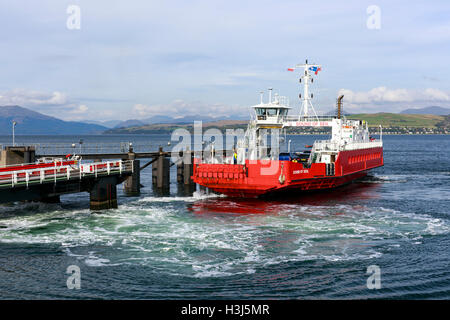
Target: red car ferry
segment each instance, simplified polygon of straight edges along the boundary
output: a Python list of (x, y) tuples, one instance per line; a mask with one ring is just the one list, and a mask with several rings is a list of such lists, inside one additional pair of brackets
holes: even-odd
[[(302, 100), (302, 107), (300, 115), (294, 116), (287, 115), (290, 109), (287, 98), (276, 96), (272, 99), (271, 88), (268, 103), (263, 103), (261, 94), (261, 103), (253, 107), (255, 114), (250, 122), (243, 138), (239, 140), (232, 154), (227, 156), (219, 156), (213, 148), (208, 156), (201, 158), (194, 158), (193, 181), (214, 191), (235, 197), (256, 197), (278, 193), (335, 188), (365, 176), (369, 170), (383, 165), (383, 155), (382, 132), (380, 126), (380, 140), (370, 137), (367, 122), (359, 120), (351, 120), (341, 116), (341, 105), (343, 96), (338, 97), (338, 111), (335, 117), (317, 116), (311, 103), (312, 95), (308, 91), (308, 86), (313, 80), (311, 73), (321, 71), (321, 65), (311, 64), (306, 63), (287, 70), (302, 69), (300, 81), (304, 87), (303, 96), (299, 95)], [(315, 141), (306, 151), (290, 152), (290, 140), (287, 147), (289, 152), (280, 152), (280, 142), (287, 127), (331, 127), (331, 136), (329, 140)], [(266, 142), (270, 136), (271, 143)]]

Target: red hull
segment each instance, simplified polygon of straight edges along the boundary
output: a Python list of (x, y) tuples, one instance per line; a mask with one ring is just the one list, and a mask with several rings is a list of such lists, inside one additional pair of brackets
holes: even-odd
[(214, 191), (234, 197), (257, 197), (268, 194), (297, 190), (302, 191), (327, 189), (337, 187), (365, 176), (368, 170), (378, 167), (383, 166), (383, 148), (375, 148), (346, 151), (341, 151), (338, 155), (333, 167), (324, 163), (313, 163), (310, 168), (305, 168), (303, 164), (290, 161), (266, 161), (258, 160), (252, 161), (246, 160), (245, 165), (231, 164), (202, 164), (199, 159), (194, 159), (193, 181)]

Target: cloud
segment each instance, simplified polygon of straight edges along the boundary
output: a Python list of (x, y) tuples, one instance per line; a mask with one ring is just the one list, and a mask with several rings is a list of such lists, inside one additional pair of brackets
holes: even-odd
[(87, 112), (89, 108), (85, 105), (80, 105), (77, 107), (73, 108), (70, 112), (70, 113), (75, 114), (83, 114), (87, 113)]
[(14, 89), (1, 93), (0, 94), (0, 106), (15, 105), (21, 106), (26, 108), (62, 119), (67, 120), (80, 120), (88, 116), (89, 108), (84, 104), (79, 104), (78, 102), (68, 98), (66, 94), (58, 91), (48, 92), (44, 92), (32, 90), (18, 89)]
[(382, 86), (368, 90), (370, 91), (357, 92), (347, 89), (341, 89), (338, 91), (338, 95), (344, 95), (345, 105), (351, 109), (358, 109), (365, 108), (367, 109), (370, 104), (374, 108), (382, 109), (383, 106), (388, 106), (399, 109), (406, 104), (414, 106), (415, 105), (419, 106), (427, 103), (440, 102), (446, 102), (450, 101), (450, 97), (449, 94), (441, 90), (433, 88), (419, 89), (408, 89), (402, 88), (396, 89), (392, 89)]
[(196, 115), (200, 114), (206, 116), (218, 117), (219, 116), (224, 116), (249, 115), (249, 109), (250, 108), (236, 105), (230, 105), (218, 103), (212, 103), (210, 104), (202, 102), (189, 102), (179, 99), (167, 104), (156, 104), (152, 105), (138, 104), (134, 105), (133, 112), (136, 116), (143, 117), (148, 117), (156, 115), (166, 115), (174, 117), (181, 117), (187, 115)]
[(23, 89), (14, 89), (0, 94), (0, 105), (18, 105), (27, 107), (28, 106), (40, 106), (44, 105), (51, 106), (56, 106), (63, 105), (68, 103), (67, 96), (63, 93), (56, 91), (49, 93), (37, 91), (30, 91)]

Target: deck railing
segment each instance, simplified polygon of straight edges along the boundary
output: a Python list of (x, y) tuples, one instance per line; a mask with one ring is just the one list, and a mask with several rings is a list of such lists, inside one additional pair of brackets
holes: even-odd
[(0, 173), (0, 188), (22, 186), (28, 187), (31, 184), (40, 184), (52, 182), (57, 183), (57, 181), (66, 180), (77, 179), (81, 180), (84, 177), (95, 177), (116, 174), (129, 173), (133, 173), (133, 160), (118, 160), (114, 161), (97, 162), (67, 165), (56, 165), (56, 161), (54, 167), (48, 167), (20, 170), (4, 171)]
[(378, 140), (376, 140), (368, 142), (353, 142), (346, 144), (342, 145), (341, 149), (339, 145), (339, 144), (330, 140), (319, 140), (314, 143), (314, 147), (315, 151), (326, 151), (337, 152), (341, 150), (349, 150), (364, 149), (369, 148), (382, 147), (382, 141)]

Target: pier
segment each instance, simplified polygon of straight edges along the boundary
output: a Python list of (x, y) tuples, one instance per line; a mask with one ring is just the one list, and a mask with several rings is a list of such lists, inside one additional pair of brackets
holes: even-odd
[[(151, 165), (153, 187), (157, 194), (164, 195), (170, 193), (170, 169), (173, 165), (177, 165), (177, 181), (180, 188), (186, 191), (194, 191), (196, 187), (191, 178), (193, 170), (193, 153), (188, 151), (180, 152), (180, 161), (171, 164), (170, 157), (170, 152), (164, 151), (160, 145), (156, 151), (146, 150), (135, 151), (134, 146), (130, 143), (121, 143), (119, 150), (113, 150), (115, 146), (104, 146), (98, 145), (94, 148), (85, 145), (82, 150), (80, 142), (78, 149), (74, 145), (52, 144), (45, 146), (39, 145), (3, 146), (0, 155), (0, 203), (25, 201), (60, 202), (60, 195), (81, 192), (87, 192), (90, 196), (90, 210), (99, 210), (117, 208), (117, 185), (122, 184), (125, 196), (139, 196), (141, 187), (140, 172)], [(72, 162), (67, 161), (75, 152), (79, 151)], [(42, 163), (36, 162), (40, 158)], [(141, 165), (142, 158), (145, 163)]]

